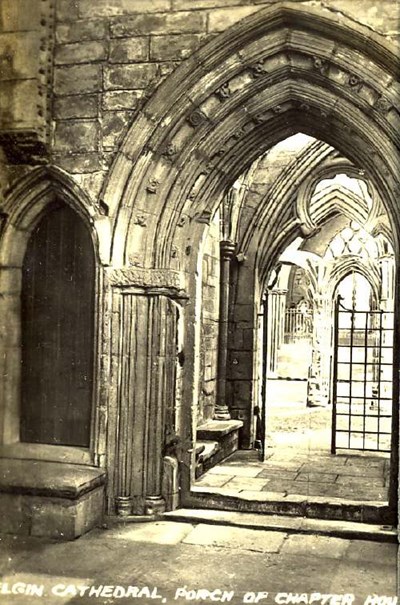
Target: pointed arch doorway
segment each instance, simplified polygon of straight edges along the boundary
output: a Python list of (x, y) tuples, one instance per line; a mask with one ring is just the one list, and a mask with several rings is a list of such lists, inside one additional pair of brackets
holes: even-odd
[[(396, 240), (399, 230), (396, 193), (398, 168), (397, 135), (391, 125), (387, 97), (397, 66), (395, 54), (381, 37), (330, 10), (284, 2), (262, 9), (216, 37), (194, 54), (160, 85), (136, 120), (124, 141), (102, 192), (112, 218), (112, 263), (117, 266), (146, 268), (146, 272), (157, 277), (159, 287), (178, 283), (192, 301), (184, 311), (185, 345), (185, 364), (182, 394), (182, 413), (178, 430), (183, 439), (180, 454), (182, 504), (192, 501), (191, 484), (195, 470), (196, 425), (193, 419), (199, 392), (199, 333), (196, 329), (197, 291), (197, 269), (201, 260), (200, 241), (225, 192), (253, 161), (279, 141), (300, 131), (328, 143), (368, 172), (390, 215)], [(245, 257), (249, 247), (261, 251), (255, 275), (251, 280), (253, 298), (241, 307), (252, 345), (242, 343), (231, 373), (232, 387), (238, 387), (230, 403), (233, 413), (242, 413), (240, 398), (246, 393), (245, 428), (249, 435), (257, 392), (254, 336), (259, 296), (265, 285), (265, 277), (287, 238), (299, 230), (307, 232), (311, 227), (306, 217), (299, 217), (283, 227), (280, 218), (288, 218), (284, 207), (275, 200), (268, 227), (257, 242), (251, 240), (254, 225), (263, 223), (267, 209), (265, 204), (258, 204), (241, 257)], [(355, 78), (360, 64), (360, 54), (364, 53), (362, 83)], [(135, 286), (142, 276), (132, 270), (130, 286)], [(144, 218), (146, 229), (138, 228), (138, 214)], [(360, 85), (372, 94), (360, 95)], [(110, 482), (110, 503), (115, 496)], [(110, 467), (110, 474), (119, 471)]]

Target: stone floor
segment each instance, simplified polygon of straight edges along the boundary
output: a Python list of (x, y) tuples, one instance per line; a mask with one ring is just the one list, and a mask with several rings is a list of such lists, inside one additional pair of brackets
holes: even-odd
[(269, 455), (265, 462), (261, 462), (256, 451), (238, 451), (220, 464), (211, 469), (195, 482), (195, 487), (217, 488), (219, 493), (227, 493), (247, 491), (280, 493), (284, 496), (291, 495), (324, 496), (356, 501), (378, 501), (382, 502), (387, 501), (389, 460), (386, 456), (334, 455), (324, 452), (280, 448)]
[[(363, 605), (369, 595), (394, 597), (396, 593), (396, 544), (357, 540), (220, 525), (161, 521), (141, 523), (121, 524), (95, 530), (72, 542), (51, 542), (45, 539), (4, 536), (0, 537), (0, 566), (1, 570), (0, 605), (113, 605), (120, 603), (149, 605), (153, 601), (167, 604), (202, 603), (213, 602), (217, 596), (220, 602), (241, 603), (292, 604), (287, 595), (276, 597), (278, 593), (306, 594), (312, 605)], [(340, 596), (322, 601), (321, 594), (353, 595), (352, 599), (343, 602)], [(377, 600), (375, 605), (393, 605), (395, 601)], [(303, 598), (296, 603), (308, 603)], [(41, 596), (31, 594), (36, 590)], [(222, 594), (228, 598), (222, 602)]]
[(306, 381), (278, 380), (269, 380), (268, 384), (269, 394), (267, 432), (267, 446), (266, 462), (261, 462), (256, 451), (239, 451), (201, 476), (195, 483), (195, 487), (214, 488), (218, 493), (247, 492), (271, 492), (285, 496), (292, 495), (335, 498), (344, 500), (386, 502), (388, 497), (389, 473), (389, 453), (362, 452), (345, 450), (335, 455), (330, 454), (332, 411), (331, 407), (307, 408), (306, 403), (307, 385)]

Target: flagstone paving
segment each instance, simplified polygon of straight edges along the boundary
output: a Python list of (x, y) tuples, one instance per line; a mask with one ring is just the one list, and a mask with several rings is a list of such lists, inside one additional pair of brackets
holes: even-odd
[(252, 450), (236, 452), (220, 464), (212, 468), (195, 482), (196, 487), (209, 488), (216, 487), (238, 492), (251, 491), (275, 492), (295, 495), (328, 496), (350, 500), (375, 501), (385, 502), (388, 497), (389, 473), (389, 456), (384, 454), (374, 455), (340, 454), (332, 455), (327, 452), (296, 452), (291, 449), (276, 449), (264, 463), (258, 459), (258, 453)]
[[(223, 591), (228, 591), (231, 599), (223, 601), (235, 604), (254, 601), (259, 592), (259, 603), (267, 605), (286, 603), (284, 593), (314, 595), (313, 605), (322, 605), (316, 594), (354, 594), (353, 605), (364, 605), (367, 595), (394, 597), (396, 593), (396, 563), (397, 545), (361, 540), (302, 534), (201, 523), (168, 522), (121, 523), (97, 529), (72, 542), (56, 542), (41, 538), (0, 536), (0, 562), (1, 568), (0, 605), (115, 605), (119, 603), (146, 605), (157, 601), (166, 605), (202, 604), (216, 601)], [(30, 585), (44, 589), (42, 597), (23, 593)], [(123, 597), (129, 586), (132, 591), (141, 591), (142, 597)], [(211, 596), (204, 598), (205, 593), (196, 593), (201, 589), (211, 592)], [(329, 605), (340, 603), (340, 599), (325, 602)], [(90, 588), (94, 591), (91, 596), (87, 592)], [(15, 594), (10, 593), (15, 586)]]

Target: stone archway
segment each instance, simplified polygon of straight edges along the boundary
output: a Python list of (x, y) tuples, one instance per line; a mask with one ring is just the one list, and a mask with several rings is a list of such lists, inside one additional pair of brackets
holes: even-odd
[[(114, 318), (110, 329), (110, 312), (106, 313), (106, 331), (115, 342), (109, 351), (110, 358), (121, 366), (121, 350), (130, 349), (122, 330), (123, 314), (118, 317), (121, 301), (140, 295), (147, 320), (147, 333), (151, 335), (168, 316), (167, 310), (171, 300), (187, 296), (192, 300), (196, 292), (195, 274), (199, 242), (206, 224), (225, 192), (246, 166), (279, 140), (300, 131), (327, 142), (367, 172), (369, 178), (378, 191), (391, 218), (396, 236), (399, 232), (397, 207), (398, 179), (398, 101), (394, 84), (397, 64), (396, 55), (384, 40), (332, 11), (285, 2), (258, 12), (237, 24), (195, 53), (164, 82), (140, 112), (125, 139), (102, 193), (102, 201), (109, 215), (113, 233), (110, 258), (113, 266), (108, 277), (110, 306)], [(176, 454), (182, 463), (184, 495), (188, 490), (193, 441), (192, 409), (196, 378), (195, 350), (198, 345), (194, 328), (193, 304), (185, 310), (185, 374), (182, 394), (183, 406), (177, 427), (166, 427), (169, 434), (174, 428), (182, 440)], [(143, 464), (152, 468), (151, 490), (141, 485), (135, 493), (133, 478), (128, 477), (119, 496), (129, 497), (131, 507), (137, 494), (143, 506), (147, 496), (161, 501), (160, 459), (166, 429), (161, 416), (158, 424), (150, 430), (146, 423), (146, 451)], [(110, 440), (109, 462), (112, 476), (125, 472), (115, 458), (115, 432), (123, 397), (116, 384), (130, 384), (129, 367), (123, 365), (122, 376), (116, 371), (111, 376), (109, 407), (117, 415), (109, 424)], [(157, 365), (161, 358), (170, 361), (175, 342), (174, 321), (166, 319), (169, 342), (148, 351), (147, 358)], [(158, 401), (165, 405), (169, 392), (163, 386), (167, 380), (165, 366), (155, 389), (145, 389), (146, 408), (155, 413)], [(118, 496), (115, 486), (118, 481), (110, 478), (110, 508)], [(270, 233), (258, 245), (268, 245)]]

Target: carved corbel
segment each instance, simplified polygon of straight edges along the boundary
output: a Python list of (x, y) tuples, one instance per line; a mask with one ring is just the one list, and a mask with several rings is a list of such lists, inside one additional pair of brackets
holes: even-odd
[(139, 214), (135, 217), (134, 224), (135, 224), (142, 227), (146, 227), (147, 225), (147, 218), (145, 215)]
[(348, 86), (354, 89), (358, 92), (360, 92), (362, 88), (363, 84), (362, 80), (355, 74), (349, 74), (347, 81)]
[(374, 109), (378, 111), (379, 113), (384, 114), (388, 113), (392, 107), (392, 105), (385, 97), (381, 96), (382, 97), (378, 98), (376, 102), (375, 101)]

